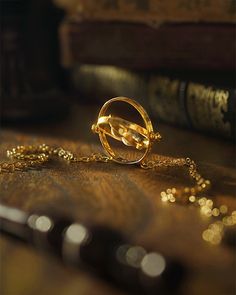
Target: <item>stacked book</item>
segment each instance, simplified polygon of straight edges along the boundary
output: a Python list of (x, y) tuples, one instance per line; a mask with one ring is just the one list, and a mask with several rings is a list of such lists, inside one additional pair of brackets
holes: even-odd
[(140, 101), (151, 113), (156, 122), (162, 121), (234, 139), (235, 135), (236, 92), (235, 81), (235, 59), (236, 47), (235, 36), (236, 4), (234, 0), (178, 0), (174, 1), (146, 0), (54, 0), (56, 4), (67, 11), (67, 16), (60, 28), (61, 52), (62, 63), (66, 67), (71, 68), (73, 85), (83, 97), (96, 99), (102, 102), (114, 96), (128, 96)]

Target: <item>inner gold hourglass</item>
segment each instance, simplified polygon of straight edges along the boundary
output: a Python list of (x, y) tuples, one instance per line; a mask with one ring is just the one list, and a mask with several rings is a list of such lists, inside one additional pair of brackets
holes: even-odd
[[(156, 140), (162, 139), (159, 133), (154, 133), (152, 124), (146, 112), (141, 105), (131, 99), (124, 97), (118, 97), (110, 100), (103, 105), (100, 111), (96, 124), (93, 124), (92, 129), (95, 133), (98, 133), (101, 142), (105, 150), (113, 160), (120, 163), (131, 164), (138, 163), (142, 161), (147, 155), (151, 148), (152, 143)], [(127, 120), (115, 115), (107, 114), (108, 108), (115, 102), (124, 102), (133, 107), (139, 114), (143, 122), (144, 128), (140, 125)], [(133, 159), (128, 159), (122, 155), (121, 157), (111, 146), (108, 138), (111, 138), (123, 143), (123, 144), (127, 146), (132, 147), (137, 150), (142, 151), (141, 155), (137, 156)]]
[(109, 116), (99, 117), (97, 125), (100, 129), (102, 133), (103, 132), (117, 140), (122, 141), (125, 145), (130, 146), (132, 146), (139, 150), (143, 149), (148, 148), (149, 142), (148, 133), (146, 129), (138, 125), (124, 119), (110, 115)]

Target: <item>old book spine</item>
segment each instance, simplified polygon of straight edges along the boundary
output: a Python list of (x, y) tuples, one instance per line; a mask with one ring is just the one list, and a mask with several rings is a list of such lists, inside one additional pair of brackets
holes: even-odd
[(129, 68), (144, 69), (157, 68), (184, 69), (212, 69), (216, 70), (231, 69), (235, 67), (234, 62), (236, 49), (235, 34), (235, 26), (231, 24), (226, 25), (196, 24), (162, 25), (158, 27), (152, 27), (147, 25), (139, 24), (116, 23), (78, 22), (65, 21), (60, 27), (61, 55), (62, 62), (64, 66), (69, 67), (76, 63), (97, 64), (106, 64)]
[(174, 79), (156, 74), (137, 73), (126, 69), (109, 66), (99, 66), (83, 65), (74, 69), (72, 75), (73, 85), (82, 97), (94, 99), (104, 102), (109, 98), (117, 96), (125, 96), (133, 98), (137, 100), (146, 107), (156, 121), (162, 121), (176, 125), (183, 126), (208, 133), (219, 135), (231, 139), (235, 138), (236, 98), (236, 90), (229, 87), (216, 87), (201, 83), (190, 82), (180, 79)]
[(181, 0), (172, 1), (154, 0), (133, 0), (129, 1), (125, 0), (54, 0), (55, 3), (67, 10), (69, 15), (77, 18), (95, 21), (118, 21), (147, 23), (156, 22), (154, 23), (171, 22), (235, 22), (236, 13), (235, 0)]
[(154, 76), (150, 78), (148, 85), (149, 95), (149, 103), (154, 117), (173, 124), (177, 124), (189, 127), (198, 130), (211, 133), (233, 139), (235, 135), (236, 103), (236, 89), (225, 88), (193, 82), (184, 81), (167, 77), (158, 76)]

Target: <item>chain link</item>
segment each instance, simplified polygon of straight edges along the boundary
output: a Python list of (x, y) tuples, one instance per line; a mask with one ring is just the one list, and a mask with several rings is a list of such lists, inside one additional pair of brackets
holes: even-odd
[(192, 187), (187, 187), (180, 193), (181, 191), (176, 190), (175, 195), (178, 196), (178, 195), (182, 197), (183, 193), (191, 192), (191, 194), (196, 194), (201, 192), (205, 192), (209, 189), (211, 184), (210, 181), (205, 179), (198, 173), (196, 163), (192, 160), (189, 158), (181, 158), (173, 159), (169, 158), (171, 159), (158, 160), (160, 161), (149, 160), (141, 163), (141, 167), (144, 169), (151, 169), (163, 167), (187, 167), (190, 177), (195, 181), (195, 185)]
[[(228, 226), (236, 225), (236, 211), (234, 211), (229, 215), (227, 215), (228, 209), (224, 204), (219, 207), (215, 206), (213, 201), (211, 199), (201, 196), (208, 191), (211, 186), (211, 182), (208, 180), (203, 178), (197, 170), (197, 167), (195, 162), (189, 158), (181, 158), (175, 159), (167, 158), (160, 160), (147, 160), (140, 163), (140, 167), (144, 169), (157, 169), (163, 167), (187, 167), (190, 176), (194, 182), (193, 187), (186, 187), (183, 189), (169, 188), (161, 193), (161, 200), (164, 202), (169, 202), (173, 203), (177, 202), (194, 204), (200, 207), (201, 214), (208, 217), (222, 217), (222, 219), (210, 224), (208, 228), (203, 232), (202, 237), (205, 240), (213, 244), (219, 244), (223, 238), (224, 232), (224, 228)], [(51, 159), (55, 158), (60, 158), (69, 163), (75, 163), (82, 162), (86, 163), (91, 162), (101, 162), (106, 163), (113, 160), (112, 158), (99, 153), (94, 153), (88, 156), (77, 157), (70, 151), (65, 150), (61, 147), (54, 148), (44, 144), (40, 145), (35, 145), (19, 146), (7, 151), (7, 155), (11, 160), (11, 162), (4, 162), (0, 163), (0, 173), (11, 173), (17, 171), (23, 171), (36, 168), (44, 165)]]

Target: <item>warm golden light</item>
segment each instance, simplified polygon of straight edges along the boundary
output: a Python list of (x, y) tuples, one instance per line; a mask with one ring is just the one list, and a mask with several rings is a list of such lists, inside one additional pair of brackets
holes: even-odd
[(196, 197), (192, 195), (189, 197), (189, 201), (192, 203), (194, 203), (196, 201)]
[(71, 225), (70, 225), (66, 231), (65, 235), (65, 239), (70, 242), (76, 244), (80, 244), (87, 240), (88, 236), (88, 232), (86, 228), (83, 225), (75, 223)]
[(225, 214), (228, 212), (228, 209), (226, 205), (221, 205), (219, 209), (220, 211), (220, 213)]
[(49, 217), (45, 216), (41, 216), (37, 218), (35, 223), (36, 227), (36, 229), (42, 232), (46, 232), (50, 230), (52, 228), (53, 224), (52, 220)]
[(27, 222), (30, 227), (35, 230), (41, 231), (42, 232), (46, 232), (50, 230), (53, 226), (53, 224), (52, 220), (48, 217), (43, 215), (41, 216), (34, 214), (29, 217)]
[(145, 249), (139, 246), (133, 246), (135, 247), (130, 247), (126, 253), (126, 260), (128, 264), (134, 267), (140, 267), (141, 262), (146, 253)]
[(165, 269), (166, 265), (166, 262), (163, 256), (157, 253), (153, 253), (146, 254), (141, 262), (141, 268), (142, 270), (147, 276), (154, 277), (161, 275)]
[(219, 216), (220, 212), (218, 208), (214, 208), (212, 211), (212, 215), (216, 217)]

